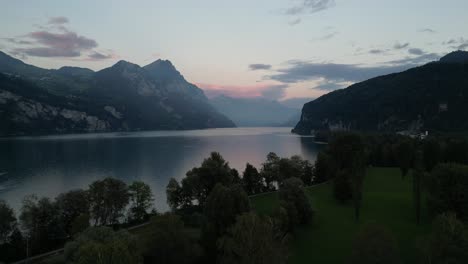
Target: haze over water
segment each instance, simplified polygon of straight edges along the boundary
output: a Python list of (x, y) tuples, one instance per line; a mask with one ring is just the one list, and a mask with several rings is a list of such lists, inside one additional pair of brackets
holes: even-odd
[(269, 152), (274, 152), (283, 157), (288, 157), (297, 154), (313, 162), (321, 146), (314, 143), (312, 137), (303, 137), (289, 133), (291, 128), (229, 128), (186, 131), (161, 131), (70, 135), (12, 138), (0, 139), (0, 199), (4, 199), (14, 208), (18, 210), (25, 195), (34, 194), (53, 198), (59, 193), (78, 188), (85, 188), (95, 180), (112, 177), (126, 181), (141, 180), (149, 184), (153, 191), (157, 210), (164, 211), (168, 209), (166, 202), (165, 187), (171, 177), (182, 179), (188, 170), (200, 164), (213, 151), (220, 152), (230, 165), (241, 173), (248, 162), (259, 168)]

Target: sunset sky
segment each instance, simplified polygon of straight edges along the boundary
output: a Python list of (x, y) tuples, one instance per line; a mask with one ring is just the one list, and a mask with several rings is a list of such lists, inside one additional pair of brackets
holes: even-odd
[(209, 95), (222, 94), (243, 97), (262, 96), (271, 99), (283, 99), (297, 97), (314, 97), (368, 78), (409, 68), (437, 59), (448, 52), (459, 49), (468, 50), (468, 0), (437, 1), (433, 0), (296, 0), (247, 0), (225, 1), (221, 0), (115, 1), (49, 1), (1, 0), (0, 21), (0, 50), (33, 65), (48, 68), (58, 68), (65, 65), (78, 66), (99, 70), (110, 66), (119, 60), (126, 60), (143, 66), (159, 58), (170, 60), (189, 82), (195, 83)]

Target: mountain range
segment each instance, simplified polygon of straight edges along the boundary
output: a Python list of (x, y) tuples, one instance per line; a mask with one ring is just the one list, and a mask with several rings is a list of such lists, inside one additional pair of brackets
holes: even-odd
[(122, 60), (110, 67), (96, 72), (85, 68), (65, 67), (55, 70), (44, 69), (27, 64), (0, 51), (0, 119), (0, 136), (43, 134), (50, 133), (68, 133), (120, 131), (155, 130), (198, 129), (220, 127), (234, 127), (235, 125), (231, 120), (217, 111), (209, 102), (202, 90), (185, 80), (169, 60), (158, 60), (143, 67)]
[(253, 126), (287, 126), (292, 127), (297, 123), (300, 117), (300, 109), (296, 109), (291, 107), (286, 106), (275, 100), (271, 100), (264, 98), (235, 98), (223, 95), (210, 98), (210, 103), (221, 113), (229, 118), (238, 126), (242, 126), (246, 127)]
[(347, 88), (331, 92), (318, 98), (304, 105), (299, 123), (294, 127), (293, 132), (301, 134), (310, 134), (318, 130), (351, 130), (392, 132), (407, 131), (454, 132), (468, 132), (468, 52), (462, 51), (455, 51), (434, 62), (399, 73), (391, 74), (374, 78), (352, 85)]

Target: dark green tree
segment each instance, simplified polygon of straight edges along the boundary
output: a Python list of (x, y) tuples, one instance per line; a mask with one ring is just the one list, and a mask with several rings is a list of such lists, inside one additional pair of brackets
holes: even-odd
[(123, 181), (111, 178), (107, 178), (93, 182), (89, 187), (89, 191), (88, 192), (89, 196), (91, 217), (94, 219), (94, 225), (102, 225), (117, 224), (122, 216), (123, 217), (125, 208), (129, 202), (129, 194), (127, 186)]
[(446, 212), (454, 212), (458, 218), (464, 220), (468, 220), (468, 166), (455, 164), (440, 164), (426, 177), (425, 184), (427, 191), (427, 198), (428, 208), (432, 215), (437, 215)]
[(60, 212), (60, 218), (63, 225), (68, 236), (72, 234), (71, 230), (73, 221), (78, 217), (83, 214), (89, 214), (89, 203), (87, 193), (86, 191), (80, 189), (74, 190), (64, 193), (58, 195), (55, 200), (57, 206)]
[[(218, 152), (212, 152), (209, 158), (207, 158), (203, 161), (201, 166), (188, 171), (185, 178), (181, 182), (181, 189), (177, 196), (178, 197), (179, 205), (192, 206), (194, 201), (198, 206), (203, 207), (206, 200), (216, 184), (220, 183), (226, 186), (231, 185), (236, 182), (240, 182), (240, 179), (236, 170), (231, 169), (229, 165)], [(171, 189), (175, 184), (171, 183)]]
[(304, 225), (308, 224), (312, 221), (313, 213), (314, 213), (308, 198), (303, 188), (304, 186), (301, 180), (293, 177), (288, 179), (284, 181), (279, 193), (280, 205), (285, 211), (288, 217), (288, 222), (289, 226), (287, 231), (294, 231), (298, 225)]
[(89, 214), (82, 214), (80, 215), (74, 219), (71, 225), (71, 229), (70, 231), (72, 236), (74, 236), (84, 231), (88, 228), (90, 227), (90, 218)]
[(173, 178), (171, 178), (166, 188), (166, 192), (167, 202), (172, 211), (175, 211), (183, 206), (184, 202), (184, 196), (183, 198), (182, 188), (177, 180)]
[(421, 201), (422, 183), (424, 176), (423, 160), (421, 151), (417, 151), (415, 159), (415, 164), (413, 174), (412, 172), (413, 178), (413, 194), (415, 210), (416, 220), (419, 225), (421, 218)]
[(60, 216), (60, 211), (57, 205), (48, 198), (44, 198), (38, 199), (35, 195), (31, 195), (24, 198), (21, 210), (21, 213), (19, 217), (21, 226), (24, 231), (25, 238), (29, 241), (30, 247), (30, 254), (36, 254), (48, 250), (54, 249), (60, 245), (67, 238)]
[(395, 145), (394, 152), (395, 158), (401, 171), (402, 178), (404, 178), (407, 174), (412, 165), (414, 148), (411, 141), (408, 139), (402, 139)]
[(140, 222), (146, 220), (148, 216), (148, 210), (152, 207), (153, 195), (150, 186), (145, 183), (141, 181), (135, 181), (128, 186), (128, 190), (130, 199), (130, 214), (131, 214), (130, 218), (134, 221)]
[(428, 139), (423, 141), (423, 159), (424, 167), (426, 171), (431, 172), (434, 167), (442, 160), (442, 150), (440, 144), (437, 140), (433, 139)]
[(393, 235), (384, 227), (375, 224), (371, 224), (365, 226), (360, 230), (355, 239), (353, 245), (352, 254), (350, 259), (350, 263), (361, 264), (395, 264), (400, 263), (400, 261), (397, 242)]
[(190, 231), (185, 228), (183, 222), (178, 215), (166, 214), (164, 215), (156, 216), (151, 219), (149, 226), (145, 228), (146, 232), (142, 236), (140, 243), (140, 246), (143, 250), (143, 255), (146, 263), (177, 264), (181, 264), (196, 263), (202, 252), (201, 246), (197, 244), (195, 236), (191, 235)]
[(227, 187), (221, 184), (217, 184), (207, 199), (204, 209), (204, 214), (206, 221), (202, 229), (202, 239), (206, 254), (210, 259), (214, 259), (216, 256), (216, 243), (217, 239), (224, 235), (230, 226), (234, 224), (237, 216), (250, 210), (250, 202), (246, 193), (240, 185), (234, 185)]
[(276, 189), (275, 184), (276, 181), (277, 183), (280, 179), (280, 175), (279, 164), (280, 159), (274, 152), (270, 152), (267, 156), (267, 160), (262, 165), (262, 167), (260, 173), (261, 175), (264, 179), (266, 185), (265, 190), (266, 191), (271, 191)]
[(334, 178), (336, 175), (337, 171), (332, 159), (326, 152), (322, 151), (318, 153), (317, 158), (315, 162), (314, 177), (314, 183), (321, 183)]
[(333, 180), (333, 192), (334, 196), (339, 202), (344, 203), (352, 199), (353, 197), (353, 192), (350, 173), (351, 174), (352, 172), (348, 169), (342, 169), (337, 173), (335, 178)]
[(450, 139), (447, 143), (445, 148), (444, 155), (445, 162), (450, 163), (454, 163), (467, 164), (468, 162), (468, 143), (466, 140), (456, 139)]
[(68, 242), (65, 246), (65, 257), (66, 263), (79, 264), (97, 263), (98, 264), (124, 264), (141, 263), (141, 256), (136, 239), (126, 231), (122, 230), (117, 232), (108, 227), (93, 227), (80, 234), (74, 241)]
[(15, 215), (13, 210), (4, 200), (0, 200), (0, 244), (9, 242), (9, 239), (16, 226), (17, 223)]
[(431, 234), (426, 238), (422, 240), (419, 246), (421, 263), (425, 263), (429, 264), (436, 263), (452, 263), (456, 264), (466, 263), (468, 256), (468, 233), (463, 223), (457, 219), (454, 213), (445, 213), (438, 216), (434, 221)]
[(260, 174), (254, 166), (248, 163), (246, 165), (245, 171), (244, 169), (242, 180), (244, 188), (249, 195), (256, 194), (257, 194), (263, 191), (264, 187), (263, 179)]
[(218, 247), (220, 252), (219, 259), (219, 263), (228, 264), (259, 264), (264, 263), (279, 264), (286, 263), (287, 257), (287, 248), (275, 238), (273, 224), (271, 219), (267, 217), (260, 217), (253, 213), (245, 213), (237, 217), (236, 223), (228, 230), (227, 234), (218, 240)]

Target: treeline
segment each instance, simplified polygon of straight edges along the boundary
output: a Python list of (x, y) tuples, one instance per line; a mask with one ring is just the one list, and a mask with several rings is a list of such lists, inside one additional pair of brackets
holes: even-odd
[[(418, 247), (421, 263), (464, 263), (468, 258), (468, 230), (466, 226), (468, 218), (468, 143), (465, 139), (449, 138), (430, 138), (422, 140), (398, 135), (390, 135), (368, 136), (348, 132), (333, 134), (326, 149), (318, 155), (315, 165), (315, 177), (325, 180), (332, 180), (334, 198), (341, 203), (350, 202), (354, 205), (356, 220), (359, 220), (362, 198), (362, 191), (366, 167), (373, 166), (399, 167), (403, 181), (409, 174), (412, 178), (415, 217), (417, 224), (421, 222), (421, 213), (422, 203), (426, 202), (429, 218), (425, 221), (433, 221), (433, 226), (431, 234), (418, 240)], [(352, 263), (399, 263), (395, 238), (386, 228), (378, 225), (366, 225), (359, 233), (353, 245)]]
[[(259, 172), (252, 164), (247, 164), (242, 176), (225, 161), (219, 153), (213, 152), (200, 166), (189, 171), (180, 183), (175, 179), (171, 179), (167, 187), (167, 199), (173, 213), (181, 216), (187, 224), (201, 228), (200, 246), (203, 251), (198, 260), (204, 263), (208, 262), (231, 263), (286, 263), (288, 255), (288, 242), (296, 227), (310, 223), (314, 214), (303, 187), (315, 183), (314, 166), (309, 162), (297, 156), (289, 158), (281, 158), (273, 153), (269, 153), (266, 160), (262, 165)], [(280, 201), (280, 206), (273, 216), (260, 216), (253, 212), (248, 195), (279, 190), (278, 196)]]
[(19, 215), (17, 218), (13, 209), (0, 199), (0, 261), (8, 262), (20, 259), (59, 248), (68, 240), (91, 226), (109, 226), (118, 227), (140, 223), (147, 221), (151, 212), (153, 196), (150, 187), (142, 182), (136, 181), (128, 185), (124, 182), (113, 178), (107, 178), (92, 183), (86, 190), (78, 189), (60, 194), (53, 200), (47, 197), (38, 197), (34, 195), (26, 196), (23, 200)]

